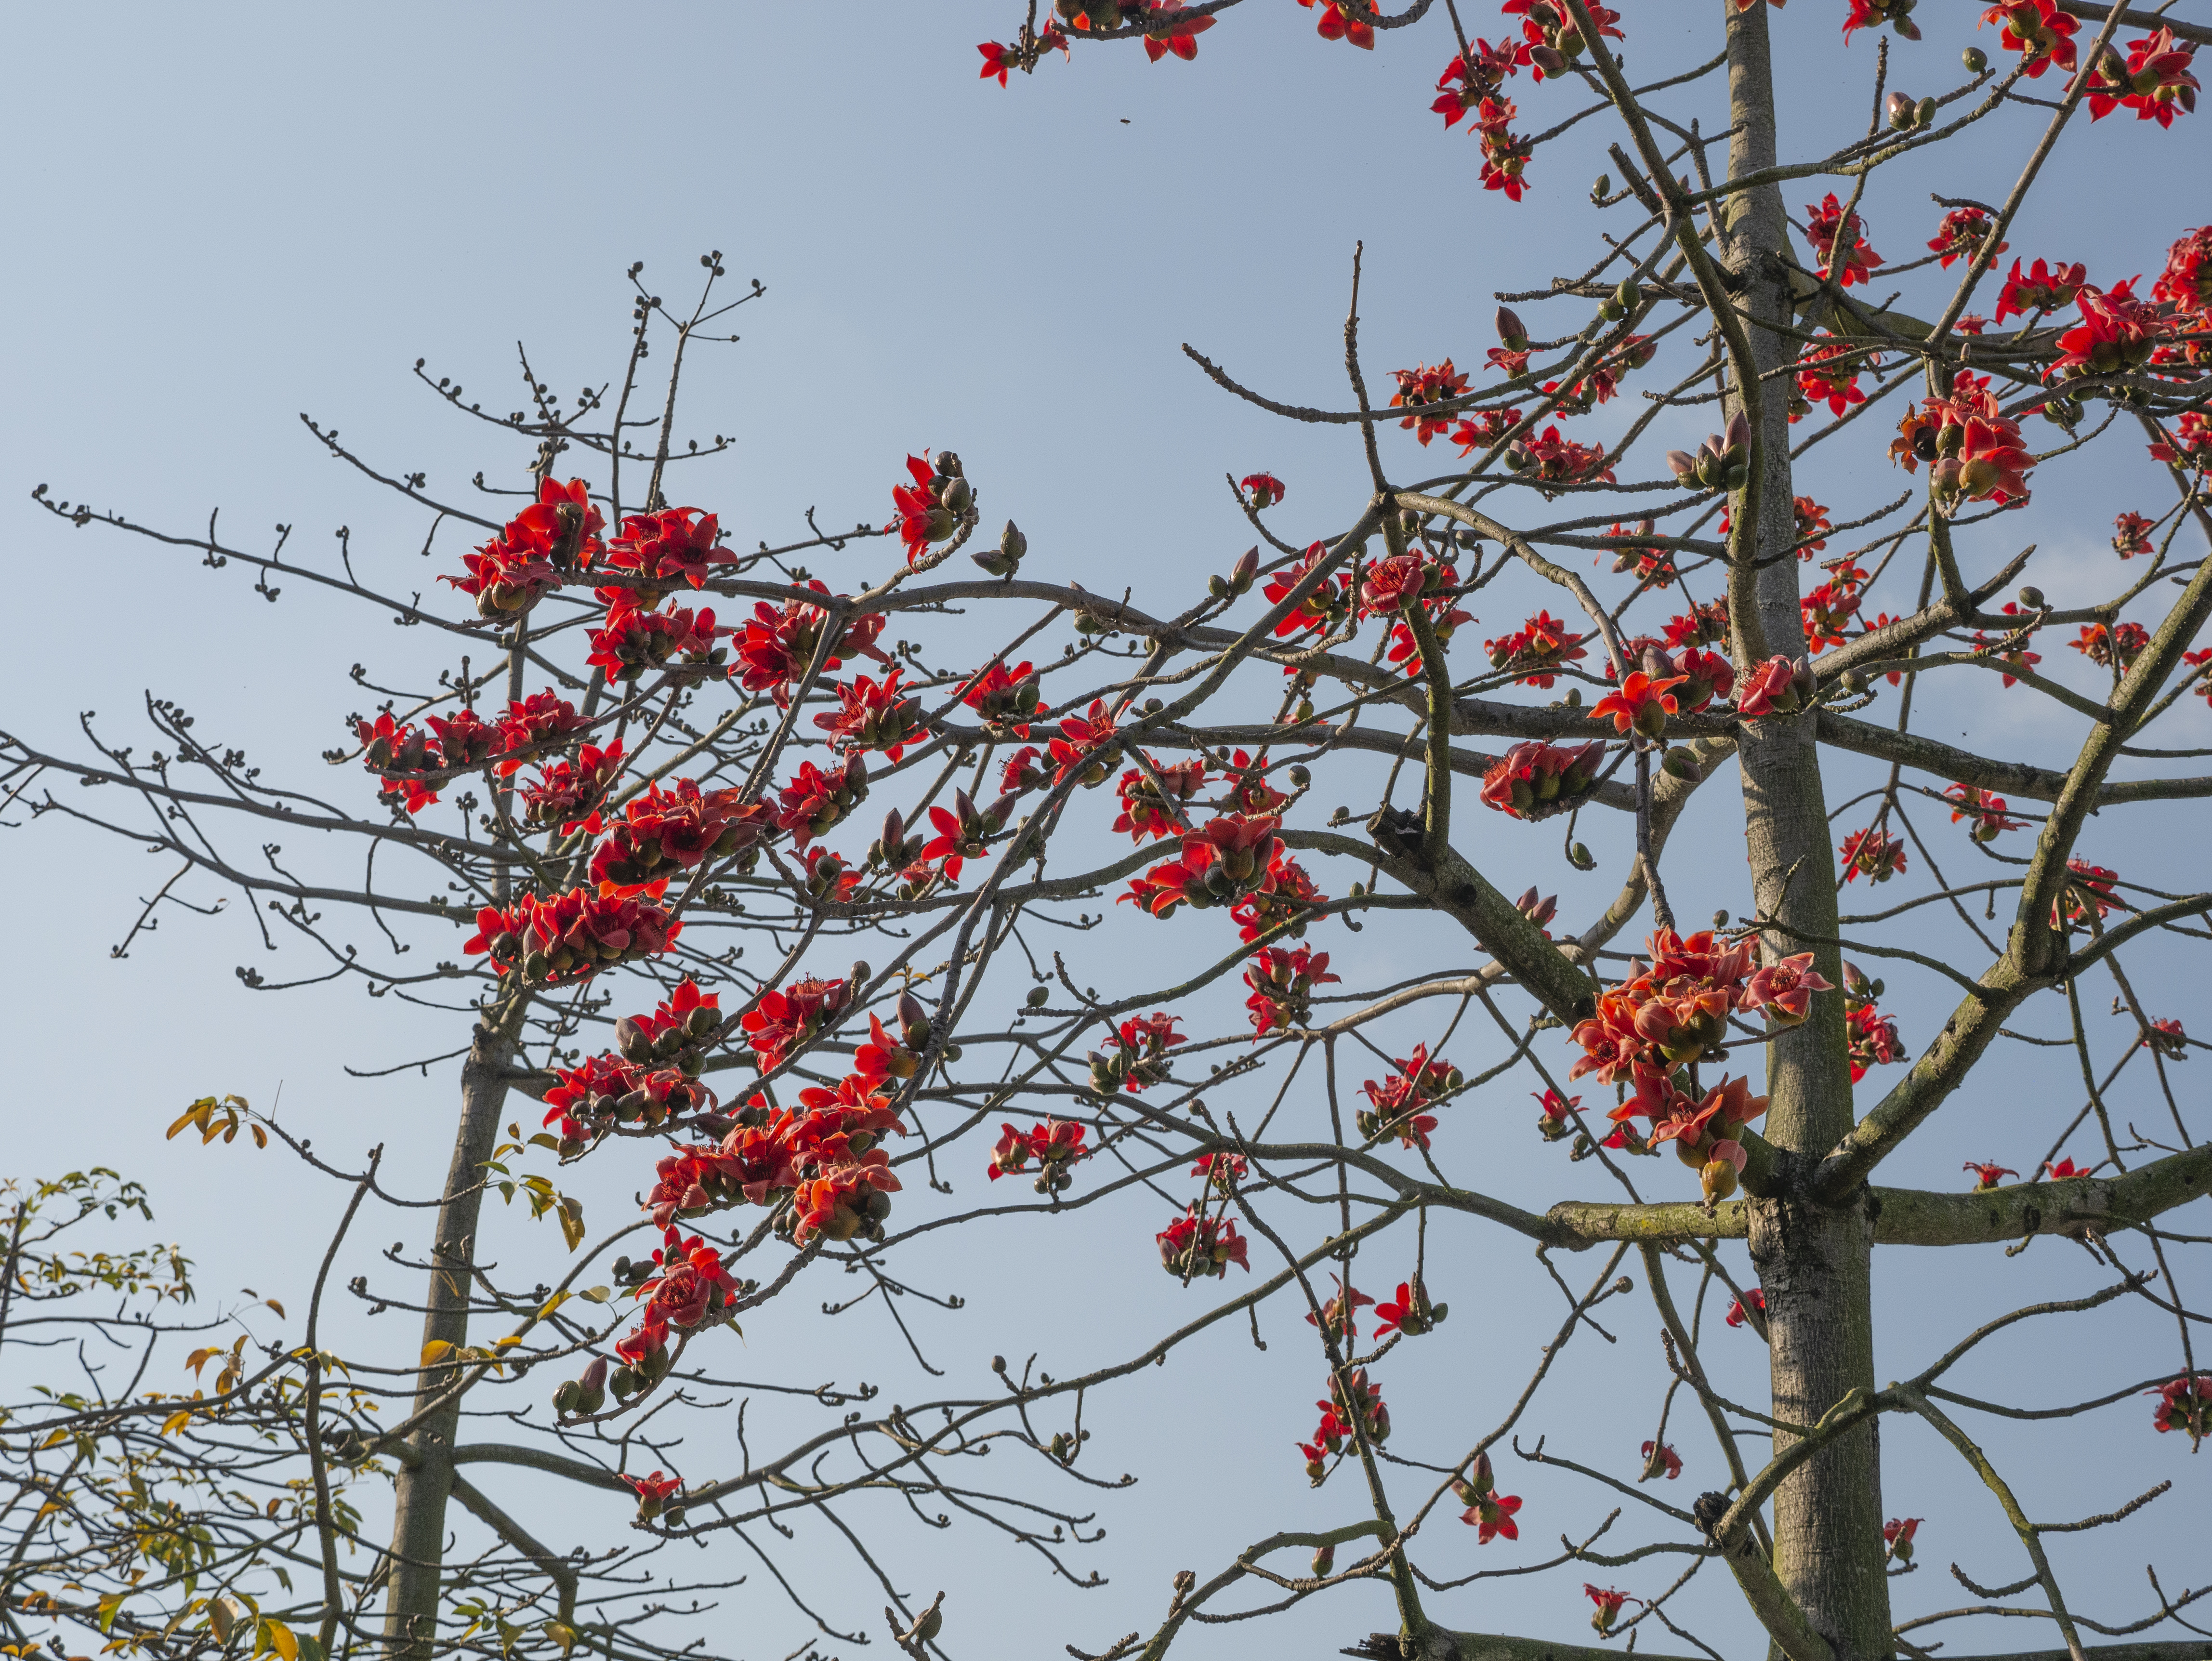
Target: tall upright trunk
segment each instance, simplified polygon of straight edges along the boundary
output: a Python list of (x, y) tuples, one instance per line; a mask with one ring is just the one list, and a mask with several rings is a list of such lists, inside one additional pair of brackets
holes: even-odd
[[(509, 1088), (505, 1079), (529, 1000), (519, 992), (495, 1007), (477, 1029), (461, 1076), (461, 1113), (436, 1223), (422, 1340), (426, 1350), (435, 1342), (458, 1348), (467, 1342), (470, 1293), (484, 1189), (485, 1163), (491, 1158)], [(386, 1651), (393, 1661), (427, 1661), (432, 1652), (440, 1601), (447, 1505), (454, 1480), (451, 1454), (460, 1417), (457, 1401), (428, 1415), (406, 1440), (410, 1456), (397, 1473), (390, 1585), (386, 1621)], [(449, 1364), (423, 1367), (410, 1415), (421, 1415), (451, 1385), (459, 1367)]]
[[(1861, 1200), (1830, 1211), (1794, 1193), (1809, 1167), (1832, 1147), (1854, 1123), (1843, 1006), (1839, 996), (1820, 996), (1804, 1024), (1776, 1036), (1766, 1048), (1770, 1106), (1763, 1133), (1784, 1154), (1784, 1196), (1753, 1202), (1749, 1248), (1763, 1283), (1770, 1339), (1772, 1410), (1779, 1420), (1809, 1425), (1855, 1387), (1874, 1388), (1869, 1220)], [(1881, 1537), (1879, 1442), (1875, 1421), (1832, 1444), (1787, 1478), (1774, 1498), (1775, 1569), (1812, 1624), (1849, 1661), (1893, 1655)], [(1739, 751), (1747, 830), (1746, 851), (1759, 913), (1786, 926), (1770, 932), (1762, 945), (1769, 958), (1808, 950), (1808, 942), (1838, 938), (1837, 885), (1812, 715), (1746, 726)], [(1778, 188), (1760, 187), (1737, 202), (1723, 250), (1763, 379), (1763, 459), (1757, 548), (1763, 557), (1796, 541), (1786, 378), (1765, 377), (1796, 355), (1788, 338), (1761, 326), (1790, 321), (1790, 285), (1779, 256), (1789, 248), (1784, 204)], [(1776, 127), (1765, 9), (1717, 0), (1726, 15), (1733, 134), (1729, 158), (1733, 179), (1776, 165)], [(1797, 560), (1766, 564), (1755, 577), (1757, 612), (1771, 653), (1804, 651)], [(1832, 984), (1841, 986), (1840, 950), (1812, 945), (1817, 969)], [(1776, 1451), (1792, 1439), (1777, 1432)]]

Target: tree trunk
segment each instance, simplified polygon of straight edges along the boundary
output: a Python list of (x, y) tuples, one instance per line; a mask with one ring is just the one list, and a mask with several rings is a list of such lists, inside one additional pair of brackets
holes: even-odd
[[(1783, 1196), (1753, 1202), (1749, 1244), (1766, 1299), (1774, 1415), (1809, 1425), (1855, 1387), (1874, 1388), (1870, 1273), (1871, 1227), (1862, 1194), (1834, 1211), (1793, 1196), (1807, 1173), (1854, 1123), (1843, 1000), (1832, 995), (1814, 999), (1808, 1020), (1777, 1036), (1766, 1048), (1770, 1106), (1763, 1132), (1782, 1153)], [(1871, 1421), (1802, 1465), (1778, 1489), (1774, 1507), (1775, 1571), (1810, 1622), (1846, 1661), (1893, 1655), (1885, 1570), (1876, 1421)], [(1807, 940), (1834, 940), (1838, 932), (1836, 879), (1812, 714), (1747, 724), (1739, 750), (1750, 872), (1759, 913), (1787, 927), (1768, 932), (1761, 946), (1767, 959), (1813, 949), (1818, 970), (1834, 986), (1843, 983), (1839, 949)], [(1781, 192), (1771, 186), (1750, 193), (1732, 215), (1724, 253), (1762, 375), (1762, 476), (1756, 546), (1763, 557), (1796, 541), (1786, 400), (1790, 381), (1764, 374), (1795, 357), (1796, 343), (1760, 326), (1790, 321), (1790, 286), (1779, 257), (1790, 246)], [(1727, 16), (1732, 123), (1729, 174), (1733, 179), (1776, 164), (1776, 133), (1765, 7), (1743, 10), (1720, 0)], [(1750, 584), (1769, 652), (1797, 655), (1804, 650), (1796, 558), (1765, 564)], [(1793, 1439), (1778, 1432), (1778, 1453)]]
[[(424, 1348), (441, 1341), (457, 1348), (467, 1342), (470, 1293), (487, 1160), (492, 1156), (508, 1090), (505, 1077), (529, 999), (518, 994), (491, 1011), (489, 1025), (478, 1025), (461, 1076), (461, 1114), (431, 1249), (432, 1264), (422, 1333)], [(398, 1470), (386, 1631), (388, 1655), (397, 1661), (427, 1661), (432, 1652), (440, 1603), (447, 1510), (454, 1477), (451, 1452), (460, 1417), (458, 1400), (430, 1415), (407, 1439), (416, 1457)], [(421, 1415), (453, 1382), (459, 1368), (449, 1364), (423, 1367), (410, 1415)]]

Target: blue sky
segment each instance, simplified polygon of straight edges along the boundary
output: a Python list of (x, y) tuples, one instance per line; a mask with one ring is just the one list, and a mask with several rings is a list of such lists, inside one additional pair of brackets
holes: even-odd
[[(419, 515), (325, 457), (297, 421), (309, 411), (380, 464), (458, 496), (527, 464), (520, 446), (449, 412), (410, 377), (415, 360), (511, 408), (517, 339), (564, 392), (617, 371), (632, 260), (672, 303), (709, 247), (768, 292), (698, 368), (680, 430), (738, 441), (682, 487), (744, 540), (883, 516), (908, 450), (958, 448), (992, 515), (1020, 520), (1042, 571), (1189, 598), (1249, 541), (1222, 477), (1267, 467), (1291, 483), (1284, 533), (1304, 540), (1348, 520), (1367, 490), (1350, 434), (1280, 423), (1213, 389), (1177, 350), (1184, 341), (1286, 402), (1341, 405), (1341, 326), (1353, 244), (1364, 245), (1369, 374), (1489, 346), (1492, 296), (1588, 264), (1597, 222), (1584, 198), (1613, 131), (1595, 119), (1539, 155), (1519, 205), (1478, 188), (1474, 144), (1426, 110), (1449, 35), (1440, 15), (1362, 53), (1322, 41), (1289, 0), (1253, 0), (1206, 37), (1195, 64), (1084, 52), (1005, 91), (977, 82), (974, 41), (1012, 32), (1018, 6), (927, 6), (45, 9), (11, 20), (21, 74), (1, 118), (16, 222), (0, 304), (0, 500), (17, 629), (0, 670), (0, 726), (66, 748), (80, 710), (131, 743), (142, 691), (185, 702), (210, 732), (322, 793), (361, 792), (314, 758), (365, 699), (343, 669), (399, 673), (422, 649), (293, 585), (273, 606), (238, 571), (53, 520), (28, 501), (33, 485), (188, 533), (219, 506), (228, 534), (321, 555), (338, 526), (392, 583), (429, 588)], [(246, 919), (169, 920), (118, 962), (106, 950), (167, 872), (128, 845), (19, 830), (6, 992), (21, 1099), (9, 1172), (103, 1160), (141, 1175), (219, 1284), (292, 1275), (322, 1210), (268, 1159), (164, 1147), (158, 1131), (185, 1099), (212, 1090), (272, 1099), (327, 1147), (385, 1140), (416, 1189), (436, 1181), (450, 1078), (356, 1081), (344, 1074), (452, 1048), (452, 1028), (346, 989), (251, 996), (231, 973), (256, 953)], [(1319, 1370), (1235, 1335), (1099, 1409), (1101, 1458), (1147, 1480), (1102, 1502), (1109, 1589), (1074, 1596), (1007, 1548), (904, 1539), (904, 1585), (991, 1587), (954, 1614), (972, 1632), (1093, 1647), (1158, 1617), (1174, 1568), (1207, 1572), (1271, 1527), (1343, 1521), (1349, 1494), (1309, 1495), (1291, 1456)], [(990, 1350), (1060, 1347), (1067, 1372), (1169, 1318), (1137, 1216), (1077, 1231), (1037, 1287), (918, 1251), (937, 1286), (973, 1297), (971, 1324), (934, 1329), (975, 1384)], [(2202, 137), (2115, 119), (2074, 136), (2012, 237), (2014, 252), (2089, 259), (2100, 281), (2152, 269), (2185, 221), (2161, 179)], [(1557, 1320), (1556, 1295), (1514, 1243), (1459, 1229), (1468, 1295), (1391, 1396), (1401, 1424), (1488, 1424)], [(2045, 1241), (2026, 1259), (1884, 1264), (1899, 1371), (1969, 1312), (2094, 1282), (2071, 1247)], [(2112, 582), (2111, 515), (2154, 498), (2157, 476), (2125, 443), (2039, 479), (2034, 530), (2062, 605)], [(1875, 44), (1838, 38), (1838, 0), (1806, 0), (1774, 16), (1791, 157), (1863, 131)], [(1929, 1135), (1912, 1180), (1948, 1187), (1963, 1157), (2024, 1158), (2080, 1101), (2071, 1074), (2006, 1055)], [(1946, 153), (1942, 176), (1880, 179), (1864, 205), (1871, 241), (1899, 261), (1934, 233), (1933, 192), (2001, 200), (2035, 125), (2008, 113)], [(2014, 1575), (2001, 1521), (1917, 1457), (1892, 1460), (1892, 1512), (1945, 1512), (1957, 1532), (1898, 1593), (1901, 1612), (1937, 1606), (1943, 1552), (1985, 1579)], [(1587, 1337), (1534, 1430), (1591, 1437), (1625, 1470), (1650, 1413), (1616, 1400), (1608, 1375), (1656, 1343), (1638, 1304), (1613, 1354)], [(2100, 1510), (2163, 1474), (2142, 1415), (2098, 1426), (2115, 1450), (2094, 1472), (2038, 1463), (2038, 1514)], [(1631, 74), (1649, 80), (1707, 52), (1717, 3), (1626, 9)], [(1569, 1630), (1583, 1619), (1570, 1584), (1463, 1593), (1442, 1618), (1487, 1630)], [(2203, 1483), (2182, 1482), (2161, 1524), (2068, 1542), (2079, 1573), (2124, 1574), (2207, 1513)], [(1894, 43), (1891, 83), (1918, 93), (1954, 85), (1972, 8), (1923, 6), (1924, 43)], [(1996, 753), (2060, 761), (2066, 733), (1978, 684), (1958, 708)], [(2085, 852), (2124, 871), (2203, 827), (2188, 804), (2100, 823)], [(1840, 518), (1896, 494), (1902, 483), (1864, 435), (1815, 474)], [(1570, 920), (1613, 891), (1503, 840), (1484, 857), (1503, 887), (1560, 886)], [(1603, 1514), (1588, 1491), (1529, 1475), (1525, 1555)], [(801, 1315), (775, 1311), (752, 1341), (821, 1348), (823, 1372), (867, 1365), (868, 1341)], [(1746, 902), (1725, 856), (1677, 870), (1684, 916)], [(2038, 1402), (2063, 1396), (2080, 1359), (2022, 1348), (2034, 1366), (1981, 1381)], [(1515, 1098), (1502, 1177), (1548, 1200), (1559, 1173), (1524, 1137)], [(1908, 1040), (1925, 1039), (1945, 989), (1893, 976)], [(1319, 1615), (1334, 1647), (1388, 1616), (1357, 1591)], [(1194, 1635), (1200, 1654), (1273, 1653), (1263, 1624)], [(1522, 81), (1524, 126), (1556, 120), (1578, 94)], [(1734, 802), (1718, 800), (1678, 846), (1727, 848)], [(738, 1652), (780, 1655), (805, 1631), (786, 1609)], [(1741, 1646), (1745, 1628), (1715, 1588), (1699, 1629)], [(2160, 988), (2160, 1013), (2210, 1019), (2194, 983)], [(880, 566), (878, 549), (818, 563), (841, 587)], [(1495, 1567), (1456, 1541), (1429, 1543), (1441, 1573)], [(1544, 597), (1501, 586), (1486, 636)], [(1106, 943), (1101, 981), (1151, 944), (1123, 932)], [(2017, 551), (1990, 532), (1966, 553), (1971, 575)], [(1747, 1395), (1759, 1383), (1748, 1340), (1726, 1365)], [(1085, 1273), (1136, 1238), (1136, 1271)], [(1440, 471), (1394, 434), (1393, 468)], [(1419, 936), (1415, 948), (1452, 962), (1464, 941)], [(2208, 741), (2193, 703), (2173, 744)], [(1540, 334), (1578, 323), (1526, 307)]]

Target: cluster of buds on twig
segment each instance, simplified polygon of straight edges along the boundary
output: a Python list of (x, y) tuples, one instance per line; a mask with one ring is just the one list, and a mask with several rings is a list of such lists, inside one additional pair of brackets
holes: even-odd
[(997, 547), (976, 552), (970, 556), (974, 563), (988, 575), (1008, 579), (1015, 575), (1027, 549), (1026, 537), (1010, 518), (1005, 525)]
[(1002, 1124), (1002, 1136), (994, 1147), (988, 1176), (994, 1182), (1002, 1175), (1025, 1174), (1033, 1158), (1042, 1167), (1034, 1182), (1035, 1191), (1042, 1196), (1062, 1193), (1073, 1183), (1073, 1166), (1091, 1152), (1084, 1147), (1085, 1127), (1072, 1122), (1048, 1120), (1023, 1132), (1012, 1124)]
[(1240, 597), (1249, 590), (1256, 576), (1259, 564), (1259, 551), (1256, 545), (1241, 556), (1227, 576), (1210, 575), (1207, 583), (1209, 594), (1217, 600)]
[(1933, 125), (1937, 111), (1936, 100), (1932, 97), (1924, 97), (1916, 101), (1902, 91), (1892, 91), (1886, 100), (1886, 117), (1891, 128), (1902, 133), (1926, 128)]
[(1668, 452), (1667, 461), (1677, 478), (1705, 490), (1741, 490), (1747, 482), (1750, 432), (1747, 417), (1741, 411), (1730, 420), (1725, 435), (1708, 435), (1694, 454), (1679, 451)]
[(586, 1417), (599, 1413), (605, 1405), (610, 1364), (605, 1357), (594, 1358), (579, 1379), (564, 1381), (556, 1390), (551, 1401), (556, 1411), (565, 1417)]

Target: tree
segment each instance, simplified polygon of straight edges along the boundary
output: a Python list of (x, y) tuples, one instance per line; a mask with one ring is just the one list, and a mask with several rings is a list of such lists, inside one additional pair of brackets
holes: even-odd
[[(578, 1614), (573, 1569), (460, 1467), (474, 1463), (631, 1489), (657, 1542), (826, 1521), (881, 1582), (910, 1652), (938, 1640), (940, 1612), (908, 1597), (838, 1510), (871, 1502), (942, 1505), (1044, 1555), (1059, 1572), (1088, 1514), (1003, 1476), (988, 1490), (945, 1474), (951, 1458), (1012, 1445), (1059, 1485), (1100, 1480), (1079, 1468), (1092, 1393), (1278, 1298), (1322, 1352), (1310, 1475), (1363, 1488), (1355, 1521), (1281, 1532), (1183, 1580), (1158, 1627), (1106, 1655), (1162, 1654), (1248, 1579), (1292, 1605), (1355, 1581), (1389, 1586), (1400, 1619), (1360, 1653), (1518, 1657), (1578, 1651), (1454, 1629), (1431, 1609), (1445, 1518), (1518, 1538), (1494, 1450), (1594, 1310), (1641, 1286), (1666, 1346), (1645, 1357), (1663, 1401), (1644, 1475), (1664, 1481), (1668, 1410), (1686, 1388), (1708, 1421), (1729, 1479), (1686, 1508), (1660, 1505), (1667, 1537), (1612, 1555), (1571, 1539), (1558, 1567), (1718, 1559), (1780, 1653), (1804, 1661), (1925, 1652), (1889, 1609), (1888, 1577), (1911, 1568), (1917, 1519), (1885, 1518), (1877, 1427), (1910, 1415), (1952, 1445), (2018, 1529), (2033, 1589), (2067, 1650), (2115, 1627), (2071, 1611), (2032, 1522), (1952, 1410), (2069, 1417), (2150, 1390), (2151, 1411), (2113, 1433), (2201, 1439), (2212, 1377), (2198, 1368), (2167, 1215), (2212, 1186), (2167, 1074), (2197, 1042), (2138, 998), (2130, 963), (2212, 930), (2212, 897), (2185, 869), (2121, 876), (2085, 849), (2091, 816), (2212, 794), (2212, 781), (2123, 766), (2190, 716), (2211, 651), (2212, 229), (2179, 227), (2163, 271), (2143, 295), (2063, 251), (1999, 265), (2052, 146), (2123, 110), (2165, 126), (2192, 111), (2201, 31), (2027, 0), (1951, 91), (1888, 93), (1886, 40), (1873, 63), (1875, 119), (1820, 161), (1784, 163), (1765, 8), (1717, 7), (1710, 61), (1637, 87), (1619, 18), (1582, 0), (1514, 0), (1502, 43), (1468, 36), (1452, 4), (1309, 0), (1324, 40), (1371, 46), (1375, 31), (1425, 27), (1455, 49), (1435, 88), (1445, 128), (1471, 129), (1484, 187), (1518, 200), (1540, 143), (1602, 114), (1620, 125), (1592, 204), (1619, 219), (1582, 273), (1504, 296), (1481, 385), (1449, 359), (1398, 371), (1387, 412), (1369, 394), (1354, 259), (1344, 358), (1353, 408), (1292, 407), (1190, 352), (1231, 395), (1357, 436), (1372, 475), (1303, 543), (1274, 530), (1285, 484), (1263, 472), (1231, 484), (1261, 542), (1196, 591), (1117, 598), (1067, 579), (982, 518), (988, 470), (945, 450), (908, 457), (894, 519), (745, 550), (717, 516), (675, 503), (676, 411), (687, 353), (705, 349), (733, 302), (720, 254), (690, 309), (640, 282), (622, 373), (572, 401), (524, 357), (526, 408), (471, 417), (537, 446), (528, 480), (485, 514), (392, 473), (309, 422), (331, 454), (486, 540), (451, 563), (475, 612), (39, 494), (58, 515), (326, 587), (447, 642), (442, 661), (385, 698), (329, 760), (366, 766), (383, 818), (264, 779), (161, 702), (149, 760), (95, 739), (96, 759), (6, 739), (12, 789), (39, 817), (104, 829), (181, 861), (178, 883), (228, 885), (377, 991), (471, 1017), (448, 1178), (439, 1197), (403, 1409), (384, 1429), (334, 1414), (352, 1463), (393, 1478), (389, 1546), (342, 1599), (340, 1570), (301, 1621), (368, 1642), (365, 1594), (387, 1579), (388, 1648), (664, 1641), (611, 1605)], [(1174, 1191), (1160, 1261), (1216, 1303), (1133, 1355), (1071, 1378), (994, 1364), (1004, 1386), (845, 1413), (732, 1473), (640, 1475), (676, 1462), (665, 1428), (790, 1385), (723, 1379), (713, 1334), (836, 1263), (897, 1320), (887, 1252), (1010, 1208), (955, 1199), (946, 1173), (1028, 1177), (1048, 1231), (1127, 1189)], [(1431, 1265), (1432, 1220), (1478, 1221), (1604, 1263), (1496, 1428), (1393, 1447), (1382, 1389), (1468, 1258)], [(2057, 1234), (2112, 1277), (2087, 1298), (2050, 1298), (1962, 1329), (1956, 1347), (1902, 1383), (1877, 1386), (1874, 1248), (1989, 1245)], [(2075, 1052), (2088, 1098), (2027, 1181), (1991, 1159), (1968, 1189), (1880, 1185), (2002, 1037)], [(1941, 1382), (1976, 1347), (2018, 1323), (2119, 1303), (2179, 1338), (2160, 1376), (2055, 1410), (1965, 1396)], [(2088, 604), (2052, 605), (2017, 545), (2033, 487), (2146, 451), (2173, 498), (2119, 512), (2116, 574)], [(581, 1207), (544, 1166), (627, 1161), (665, 1142), (647, 1214), (529, 1290), (501, 1288), (475, 1248), (495, 1190), (586, 1240)], [(987, 78), (1045, 69), (1054, 52), (1187, 58), (1237, 0), (1073, 0), (981, 51)], [(1983, 123), (2018, 122), (2023, 160), (1999, 202), (1942, 198), (1927, 258), (1888, 265), (1860, 210), (1885, 169), (1931, 178), (1927, 153)], [(1489, 1191), (1469, 1107), (1526, 1068), (1565, 1162), (1597, 1166), (1626, 1198)], [(1621, 814), (1619, 891), (1597, 916), (1553, 939), (1556, 900), (1500, 887), (1506, 839), (1565, 818), (1562, 855), (1577, 872), (1601, 862), (1576, 833), (1585, 808)], [(1733, 760), (1747, 865), (1739, 918), (1685, 932), (1666, 893), (1667, 853)], [(1965, 678), (1995, 675), (2067, 738), (2063, 766), (1913, 729), (1917, 705), (1984, 719)], [(1440, 971), (1356, 986), (1330, 968), (1331, 929), (1451, 930), (1457, 959)], [(1832, 511), (1809, 494), (1814, 446), (1864, 446), (1878, 405), (1896, 500)], [(372, 852), (373, 883), (228, 853), (215, 826), (271, 824)], [(1765, 1409), (1728, 1399), (1700, 1350), (1718, 1296), (1771, 1352)], [(1158, 941), (1104, 992), (1031, 937), (1054, 924)], [(1547, 584), (1546, 605), (1482, 647), (1451, 656), (1463, 601)], [(453, 1500), (504, 1543), (494, 1599), (447, 1560)], [(1506, 93), (1522, 70), (1600, 100), (1535, 137)], [(633, 1324), (584, 1287), (593, 1262), (648, 1222), (660, 1245), (611, 1277), (637, 1304)], [(2147, 1057), (2172, 1126), (2153, 1135), (2114, 1110), (2119, 1068)], [(1902, 1023), (1858, 958), (1903, 965), (1950, 1011)], [(2101, 1075), (2083, 1000), (2108, 975), (2132, 1021)], [(1933, 886), (1905, 905), (1847, 916), (1839, 903), (1919, 861)], [(1662, 1607), (1588, 1583), (1607, 1638), (1651, 1617), (1696, 1643)], [(1488, 1020), (1504, 1059), (1470, 1077), (1443, 1058), (1462, 1018)], [(1831, 779), (1875, 768), (1869, 818), (1832, 842)], [(1959, 883), (1914, 821), (1924, 800), (1990, 875)], [(1644, 376), (1644, 407), (1604, 441), (1562, 433)], [(1413, 1267), (1377, 1303), (1353, 1284), (1354, 1258), (1385, 1241)], [(556, 1421), (478, 1404), (552, 1367)], [(800, 562), (880, 552), (872, 584), (839, 593)], [(33, 791), (41, 776), (120, 790), (135, 818)], [(334, 905), (374, 914), (391, 948), (364, 954), (325, 924)], [(1888, 22), (1916, 39), (1910, 4), (1851, 0), (1844, 40)], [(2031, 648), (2045, 629), (2077, 629), (2087, 688)], [(839, 936), (872, 935), (881, 964), (826, 973)], [(1533, 339), (1516, 306), (1576, 307), (1561, 334)], [(518, 1092), (546, 1104), (544, 1129), (500, 1135)], [(1363, 1046), (1385, 1074), (1353, 1099), (1339, 1070)], [(1658, 434), (1694, 420), (1721, 429), (1645, 462)], [(1835, 181), (1801, 226), (1784, 186)], [(498, 1412), (524, 1440), (471, 1439), (466, 1421)], [(1665, 1154), (1697, 1173), (1694, 1193), (1635, 1161)], [(2092, 1116), (2101, 1152), (2084, 1167), (2063, 1148)], [(2111, 1653), (2201, 1656), (2203, 1643), (2130, 1643)], [(406, 949), (465, 931), (432, 970)], [(1610, 602), (1575, 567), (1610, 555)], [(1220, 997), (1243, 987), (1245, 1015), (1219, 1025)]]

